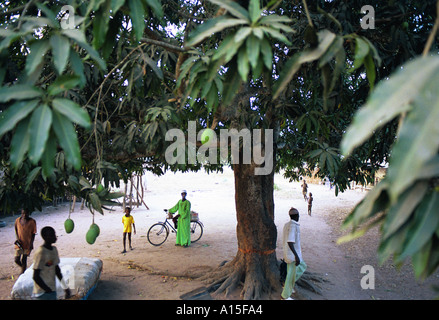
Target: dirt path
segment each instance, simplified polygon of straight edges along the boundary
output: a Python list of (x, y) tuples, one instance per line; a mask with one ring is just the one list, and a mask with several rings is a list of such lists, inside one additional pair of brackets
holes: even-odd
[[(67, 203), (56, 208), (48, 207), (42, 212), (36, 212), (31, 215), (37, 222), (38, 230), (47, 225), (54, 227), (58, 236), (57, 247), (62, 257), (97, 257), (103, 260), (104, 266), (99, 285), (89, 299), (178, 299), (183, 294), (205, 285), (195, 278), (215, 268), (224, 261), (233, 259), (237, 250), (233, 175), (230, 169), (223, 174), (187, 173), (169, 173), (159, 178), (147, 173), (144, 179), (148, 191), (144, 199), (151, 210), (135, 207), (133, 211), (137, 232), (133, 237), (134, 250), (122, 255), (122, 213), (120, 209), (95, 216), (95, 222), (100, 226), (101, 234), (93, 246), (85, 243), (85, 234), (93, 219), (87, 208), (81, 211), (78, 203), (71, 217), (75, 222), (75, 230), (70, 234), (65, 233), (63, 224), (68, 215)], [(333, 191), (322, 185), (308, 185), (314, 197), (313, 214), (310, 218), (306, 213), (307, 206), (301, 195), (300, 183), (291, 183), (279, 176), (275, 176), (275, 218), (280, 240), (283, 225), (289, 220), (288, 211), (291, 206), (298, 208), (301, 214), (302, 245), (303, 256), (311, 271), (330, 281), (321, 285), (322, 295), (308, 293), (301, 298), (316, 299), (431, 299), (435, 294), (428, 288), (431, 283), (439, 283), (437, 273), (426, 284), (420, 285), (415, 283), (409, 267), (403, 269), (403, 273), (397, 273), (391, 263), (379, 268), (375, 258), (377, 235), (372, 234), (349, 245), (337, 246), (335, 242), (340, 235), (338, 228), (344, 216), (365, 194), (360, 191), (348, 191), (336, 198)], [(147, 243), (146, 232), (153, 223), (164, 219), (163, 209), (174, 205), (182, 189), (186, 189), (193, 209), (198, 212), (205, 227), (205, 232), (201, 240), (185, 249), (174, 245), (175, 235), (171, 234), (167, 242), (158, 248)], [(12, 244), (15, 239), (13, 227), (15, 217), (2, 218), (8, 225), (0, 230), (0, 299), (8, 299), (13, 285), (19, 274), (19, 268), (13, 264), (14, 253)], [(376, 290), (363, 290), (359, 284), (364, 275), (359, 271), (364, 264), (375, 266)], [(277, 257), (282, 258), (281, 244), (278, 239)], [(37, 234), (35, 246), (42, 245), (42, 238)], [(33, 254), (30, 255), (29, 266), (33, 260)], [(279, 296), (274, 294), (271, 299)]]

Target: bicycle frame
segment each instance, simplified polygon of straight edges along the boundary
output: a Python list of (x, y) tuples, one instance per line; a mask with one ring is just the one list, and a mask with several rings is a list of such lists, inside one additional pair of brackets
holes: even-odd
[[(164, 221), (159, 221), (151, 226), (148, 231), (147, 236), (149, 242), (154, 246), (158, 246), (164, 243), (167, 239), (170, 232), (177, 234), (177, 230), (168, 220), (173, 219), (168, 216)], [(202, 238), (204, 225), (200, 220), (190, 222), (191, 242), (195, 242)], [(160, 236), (164, 232), (166, 233), (162, 239), (157, 241), (152, 241), (150, 237)], [(195, 238), (192, 237), (192, 234), (195, 235)], [(154, 228), (159, 227), (159, 230)], [(154, 229), (156, 231), (151, 231)], [(168, 210), (164, 210), (165, 212)]]
[[(164, 222), (160, 221), (157, 222), (160, 223), (166, 226), (166, 227), (170, 227), (176, 234), (177, 231), (168, 220), (171, 220), (166, 218)], [(204, 225), (200, 220), (196, 221), (201, 224), (202, 227), (204, 227)], [(191, 222), (193, 222), (192, 220)]]
[(167, 219), (163, 222), (159, 221), (159, 223), (161, 223), (167, 227), (169, 227), (176, 233), (177, 231), (168, 220), (170, 219)]
[[(158, 223), (164, 224), (165, 225), (169, 225), (174, 232), (176, 233), (177, 231), (171, 224), (168, 220), (171, 220), (169, 219), (165, 219), (165, 222), (158, 221)], [(200, 225), (204, 228), (204, 224), (199, 220), (195, 221), (201, 224)], [(169, 211), (166, 209), (163, 210), (167, 213)], [(191, 220), (191, 222), (195, 222), (193, 221)]]

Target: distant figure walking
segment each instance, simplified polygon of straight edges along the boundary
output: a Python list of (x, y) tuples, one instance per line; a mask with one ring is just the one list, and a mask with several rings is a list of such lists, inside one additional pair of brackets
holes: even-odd
[(312, 206), (313, 198), (312, 193), (310, 191), (308, 201), (308, 213), (310, 217), (311, 215)]
[(304, 181), (303, 179), (303, 184), (301, 185), (302, 189), (302, 193), (305, 201), (307, 201), (308, 200), (307, 195), (308, 186), (305, 179)]

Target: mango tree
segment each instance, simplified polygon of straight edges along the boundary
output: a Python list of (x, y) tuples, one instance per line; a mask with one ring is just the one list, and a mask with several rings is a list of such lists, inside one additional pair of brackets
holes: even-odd
[[(0, 191), (0, 203), (4, 211), (18, 210), (17, 204), (40, 209), (43, 201), (68, 191), (84, 198), (92, 212), (102, 212), (118, 195), (108, 191), (122, 180), (128, 181), (131, 174), (149, 170), (159, 175), (168, 170), (176, 171), (221, 170), (223, 165), (232, 165), (235, 181), (238, 251), (234, 260), (214, 272), (210, 277), (223, 281), (217, 292), (230, 292), (243, 282), (242, 296), (247, 299), (259, 298), (279, 287), (278, 261), (275, 253), (277, 232), (274, 222), (273, 177), (282, 169), (286, 177), (295, 180), (314, 171), (322, 178), (327, 177), (336, 185), (336, 192), (344, 191), (352, 181), (365, 183), (374, 181), (374, 172), (390, 158), (391, 149), (400, 127), (396, 115), (412, 112), (405, 103), (422, 91), (413, 92), (400, 107), (393, 106), (392, 114), (384, 118), (371, 117), (380, 124), (361, 129), (361, 139), (340, 149), (340, 143), (356, 111), (382, 86), (375, 84), (386, 78), (403, 63), (421, 54), (436, 17), (434, 1), (408, 1), (404, 7), (393, 1), (367, 1), (375, 10), (375, 29), (363, 29), (362, 0), (345, 3), (321, 1), (235, 1), (121, 0), (69, 1), (65, 4), (50, 0), (40, 1), (12, 1), (0, 5), (1, 28), (0, 33), (0, 98), (1, 108), (0, 127), (3, 179)], [(231, 151), (223, 161), (189, 161), (202, 142), (188, 143), (194, 121), (196, 132), (209, 127), (220, 136), (221, 129), (264, 133), (258, 146), (264, 159), (244, 161), (247, 148), (243, 140), (233, 158)], [(185, 133), (184, 161), (168, 162), (165, 153), (173, 142), (165, 137), (171, 129), (178, 129)], [(376, 197), (369, 201), (382, 200), (387, 184), (376, 191)], [(404, 180), (399, 192), (418, 180)], [(400, 193), (390, 196), (392, 206), (398, 203)], [(406, 256), (416, 253), (420, 246), (411, 246)], [(430, 178), (438, 173), (432, 169), (423, 173)], [(256, 169), (269, 168), (265, 174), (255, 174)], [(394, 155), (396, 163), (405, 161), (403, 156)], [(424, 244), (436, 249), (435, 239)], [(421, 164), (433, 160), (429, 152)], [(438, 152), (432, 143), (425, 148)], [(422, 134), (430, 134), (429, 125)], [(388, 81), (397, 87), (402, 83)]]

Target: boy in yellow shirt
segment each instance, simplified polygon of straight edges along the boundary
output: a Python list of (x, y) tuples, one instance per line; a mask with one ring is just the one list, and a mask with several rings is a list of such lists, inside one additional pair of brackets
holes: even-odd
[(124, 249), (121, 253), (126, 253), (126, 237), (128, 233), (129, 246), (132, 251), (133, 249), (131, 245), (131, 236), (132, 230), (134, 230), (134, 234), (136, 234), (136, 230), (133, 216), (130, 215), (131, 210), (132, 209), (128, 207), (126, 208), (125, 209), (125, 214), (122, 218), (122, 222), (124, 226), (123, 229), (123, 243)]

